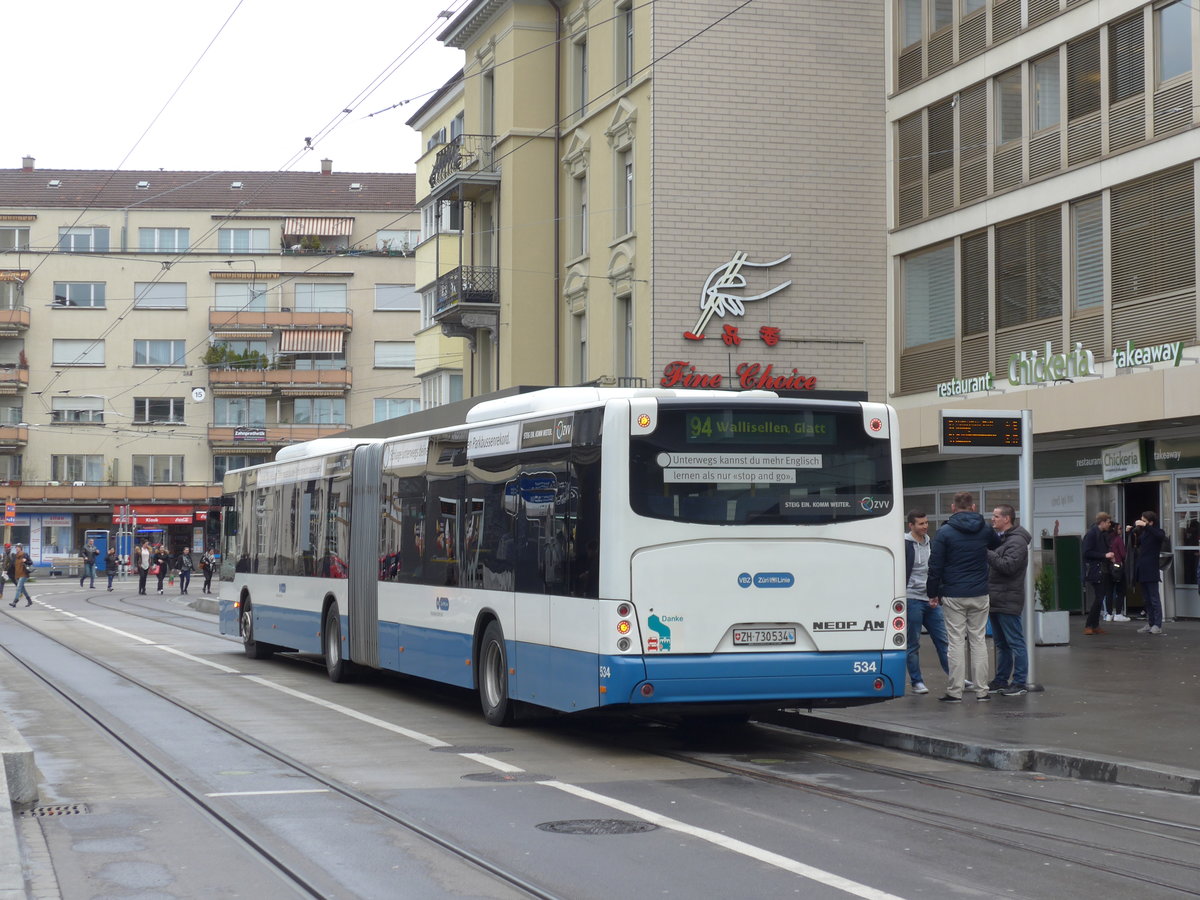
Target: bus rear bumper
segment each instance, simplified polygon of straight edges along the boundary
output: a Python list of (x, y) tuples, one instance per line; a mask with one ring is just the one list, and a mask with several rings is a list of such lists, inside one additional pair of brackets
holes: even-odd
[[(906, 651), (796, 653), (733, 653), (702, 655), (644, 657), (645, 676), (629, 686), (611, 684), (601, 698), (601, 706), (628, 704), (638, 706), (666, 704), (761, 704), (837, 706), (901, 697), (905, 682)], [(634, 673), (636, 667), (613, 665), (611, 672)]]

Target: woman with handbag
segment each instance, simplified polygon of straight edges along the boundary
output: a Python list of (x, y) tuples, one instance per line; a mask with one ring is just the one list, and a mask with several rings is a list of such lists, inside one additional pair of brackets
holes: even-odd
[(135, 564), (138, 575), (138, 591), (139, 595), (147, 594), (146, 584), (153, 562), (153, 554), (150, 542), (147, 538), (139, 548), (135, 550)]

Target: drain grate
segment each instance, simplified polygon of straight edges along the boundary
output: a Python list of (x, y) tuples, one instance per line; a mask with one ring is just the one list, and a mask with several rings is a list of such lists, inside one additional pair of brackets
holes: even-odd
[(86, 804), (77, 803), (75, 804), (55, 805), (36, 807), (20, 812), (21, 817), (45, 817), (90, 814), (90, 809)]
[(461, 776), (465, 780), (499, 783), (536, 782), (548, 780), (549, 776), (531, 773), (474, 773)]
[(536, 826), (540, 830), (553, 833), (579, 835), (599, 835), (632, 834), (655, 830), (658, 826), (648, 822), (636, 820), (604, 819), (582, 819), (542, 823)]
[(512, 752), (512, 748), (495, 745), (450, 745), (452, 746), (436, 747), (429, 748), (433, 752), (452, 753), (457, 754), (464, 753), (487, 754), (507, 752)]

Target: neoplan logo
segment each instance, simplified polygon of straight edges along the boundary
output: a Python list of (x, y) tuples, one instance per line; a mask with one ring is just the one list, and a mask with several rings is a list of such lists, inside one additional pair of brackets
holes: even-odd
[(853, 621), (828, 621), (812, 623), (812, 630), (825, 632), (834, 631), (881, 631), (885, 629), (886, 623), (882, 620), (868, 620), (863, 622)]

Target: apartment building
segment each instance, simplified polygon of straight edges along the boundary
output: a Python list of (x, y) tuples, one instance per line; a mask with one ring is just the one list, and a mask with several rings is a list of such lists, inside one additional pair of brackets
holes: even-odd
[(135, 530), (156, 539), (202, 546), (207, 509), (218, 497), (225, 470), (269, 459), (278, 447), (415, 411), (421, 404), (415, 373), (415, 339), (421, 315), (412, 254), (421, 234), (412, 174), (341, 173), (326, 159), (320, 173), (42, 170), (28, 157), (20, 169), (0, 170), (0, 487), (9, 507), (5, 533), (32, 548), (35, 561), (43, 564), (80, 546), (86, 530)]
[(421, 283), (429, 326), (461, 342), (438, 367), (448, 371), (459, 354), (465, 396), (523, 384), (585, 384), (855, 391), (882, 400), (886, 393), (884, 92), (881, 66), (863, 62), (883, 59), (883, 22), (874, 3), (707, 0), (476, 0), (465, 5), (438, 37), (463, 54), (464, 70), (408, 121), (426, 137), (427, 151), (418, 162), (418, 203), (422, 209)]
[(1200, 12), (1183, 0), (891, 0), (887, 24), (888, 102), (890, 396), (901, 411), (908, 502), (944, 518), (950, 494), (964, 487), (979, 491), (983, 508), (1017, 501), (1017, 472), (1013, 458), (941, 458), (937, 453), (940, 409), (1032, 410), (1035, 448), (1033, 510), (1017, 510), (1075, 605), (1078, 598), (1078, 538), (1101, 509), (1125, 524), (1154, 509), (1174, 541), (1167, 575), (1174, 583), (1167, 615), (1200, 615), (1195, 582), (1200, 536), (1200, 313), (1197, 303), (1197, 58)]

